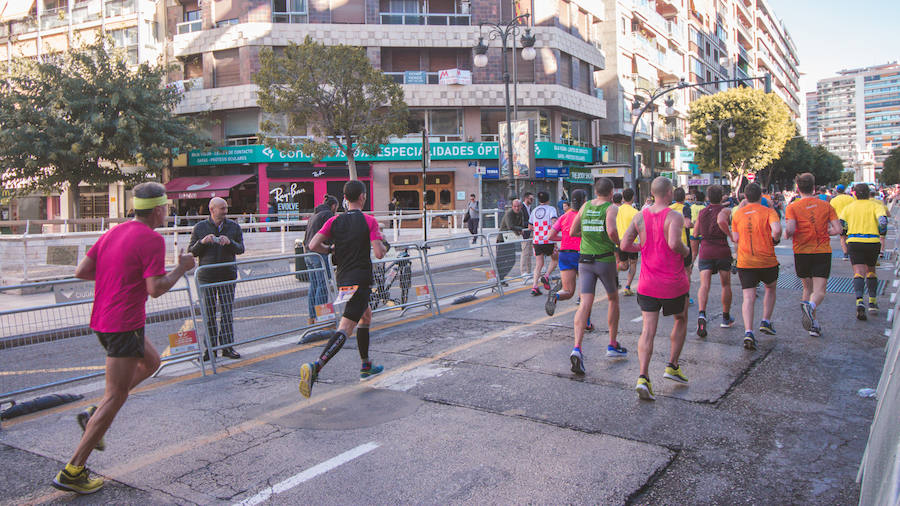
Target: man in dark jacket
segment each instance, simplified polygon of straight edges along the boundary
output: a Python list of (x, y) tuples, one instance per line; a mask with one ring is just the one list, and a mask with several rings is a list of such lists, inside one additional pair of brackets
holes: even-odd
[[(311, 270), (309, 274), (308, 304), (309, 324), (315, 323), (316, 315), (315, 306), (325, 304), (328, 300), (327, 280), (331, 274), (328, 264), (326, 254), (316, 253), (317, 257), (307, 257), (306, 262), (307, 268)], [(313, 210), (317, 213), (309, 218), (304, 238), (304, 245), (306, 253), (313, 253), (309, 246), (312, 239), (328, 219), (335, 215), (338, 205), (338, 200), (334, 196), (326, 195), (323, 203)], [(311, 269), (321, 269), (325, 267), (324, 271), (319, 270), (314, 271)], [(325, 244), (330, 246), (332, 242), (328, 241)]]
[[(196, 224), (193, 229), (190, 241), (189, 252), (199, 259), (199, 266), (234, 262), (237, 255), (245, 253), (241, 228), (237, 223), (226, 218), (228, 207), (225, 200), (215, 196), (209, 203), (210, 217)], [(233, 342), (233, 321), (232, 316), (235, 288), (234, 283), (200, 289), (200, 292), (210, 345), (214, 347), (220, 344), (228, 344)], [(234, 264), (200, 270), (197, 278), (200, 283), (217, 283), (237, 279), (237, 270)], [(231, 346), (222, 350), (222, 356), (237, 359), (241, 357)], [(217, 300), (221, 319), (217, 328), (216, 314)], [(207, 351), (204, 355), (203, 360), (209, 359)]]

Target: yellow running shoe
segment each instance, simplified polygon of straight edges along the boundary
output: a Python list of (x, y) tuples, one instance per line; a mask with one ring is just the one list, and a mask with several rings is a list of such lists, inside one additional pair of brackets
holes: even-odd
[(683, 373), (680, 367), (673, 367), (670, 365), (665, 368), (664, 378), (675, 381), (681, 383), (688, 383), (688, 379)]
[(655, 398), (652, 389), (652, 385), (649, 379), (642, 376), (639, 378), (635, 389), (638, 394), (640, 399), (645, 400), (655, 400)]
[(317, 376), (316, 367), (316, 363), (304, 363), (300, 369), (300, 375), (299, 390), (303, 397), (310, 398), (312, 386)]
[(91, 494), (100, 490), (104, 484), (104, 480), (100, 478), (89, 478), (90, 471), (83, 465), (78, 473), (72, 474), (66, 469), (60, 471), (53, 480), (52, 485), (57, 489), (75, 492), (79, 494)]

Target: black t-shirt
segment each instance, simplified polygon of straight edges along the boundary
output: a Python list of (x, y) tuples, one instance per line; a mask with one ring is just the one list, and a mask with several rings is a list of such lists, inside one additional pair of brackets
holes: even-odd
[(358, 210), (353, 210), (333, 217), (327, 221), (318, 232), (332, 240), (334, 247), (333, 260), (336, 266), (336, 281), (339, 286), (364, 285), (371, 285), (373, 277), (371, 257), (371, 241), (381, 238), (377, 222), (373, 217), (364, 214)]

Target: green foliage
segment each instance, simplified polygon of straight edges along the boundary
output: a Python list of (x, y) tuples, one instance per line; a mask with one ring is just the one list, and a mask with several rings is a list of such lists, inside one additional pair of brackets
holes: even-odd
[(900, 147), (893, 148), (886, 159), (885, 159), (882, 172), (880, 174), (879, 179), (882, 184), (889, 185), (900, 184)]
[[(728, 123), (722, 129), (722, 169), (732, 180), (733, 188), (746, 173), (760, 171), (773, 161), (781, 152), (789, 138), (794, 135), (795, 129), (790, 120), (789, 110), (777, 95), (746, 87), (739, 87), (702, 97), (692, 103), (689, 116), (689, 128), (695, 148), (695, 159), (703, 170), (714, 171), (718, 168), (719, 145), (718, 130), (714, 122), (728, 119), (735, 132), (734, 139), (727, 137)], [(707, 133), (711, 134), (712, 140), (706, 140)]]
[(98, 37), (96, 42), (79, 47), (40, 62), (23, 59), (16, 61), (0, 75), (0, 170), (4, 186), (15, 186), (23, 192), (60, 190), (67, 184), (77, 202), (79, 182), (95, 185), (122, 181), (133, 183), (145, 180), (148, 172), (158, 173), (166, 165), (173, 151), (201, 145), (205, 141), (191, 119), (173, 116), (173, 111), (181, 96), (177, 91), (164, 85), (168, 67), (143, 63), (133, 71), (129, 69), (120, 50), (107, 50), (113, 43), (107, 38)]
[(849, 188), (852, 182), (854, 181), (855, 177), (854, 171), (850, 170), (851, 171), (843, 171), (840, 175), (839, 179), (834, 184), (842, 184), (846, 187)]
[(827, 150), (824, 146), (811, 146), (804, 137), (795, 136), (788, 141), (777, 159), (773, 160), (760, 175), (765, 183), (778, 183), (783, 187), (792, 188), (794, 177), (799, 174), (809, 172), (815, 176), (817, 185), (829, 185), (837, 181), (841, 176), (843, 164), (841, 159)]
[(296, 148), (289, 143), (272, 138), (289, 134), (306, 135), (308, 127), (315, 138), (300, 142), (299, 147), (316, 161), (333, 154), (335, 146), (347, 156), (351, 179), (357, 179), (354, 154), (359, 151), (373, 156), (391, 136), (406, 134), (408, 110), (401, 87), (371, 65), (363, 48), (343, 45), (327, 46), (314, 42), (308, 35), (302, 44), (291, 43), (284, 51), (283, 56), (276, 55), (270, 47), (260, 50), (260, 70), (254, 76), (254, 82), (259, 86), (258, 104), (265, 113), (286, 115), (288, 132), (275, 122), (266, 121), (262, 124), (263, 142), (268, 146), (283, 150)]

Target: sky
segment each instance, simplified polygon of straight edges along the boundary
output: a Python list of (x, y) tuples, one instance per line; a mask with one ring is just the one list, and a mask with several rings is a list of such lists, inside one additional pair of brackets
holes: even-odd
[(769, 4), (777, 17), (783, 20), (799, 52), (801, 77), (800, 81), (801, 97), (805, 98), (805, 92), (814, 91), (817, 80), (835, 75), (837, 71), (886, 63), (900, 59), (900, 0), (769, 0)]

